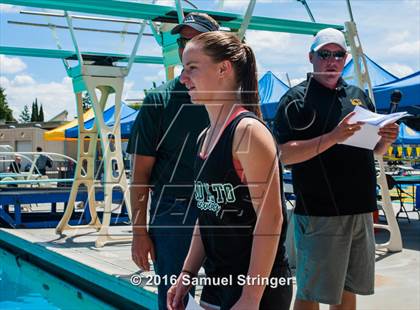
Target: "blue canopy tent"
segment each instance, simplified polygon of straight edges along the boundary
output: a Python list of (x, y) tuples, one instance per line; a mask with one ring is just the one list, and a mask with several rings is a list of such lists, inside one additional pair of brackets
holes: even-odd
[[(121, 137), (124, 139), (128, 139), (131, 133), (131, 128), (138, 113), (138, 111), (128, 106), (123, 102), (121, 106), (121, 116), (120, 114), (121, 122)], [(115, 122), (114, 118), (115, 106), (113, 106), (104, 111), (104, 120), (107, 125), (111, 127), (113, 126)], [(65, 130), (65, 138), (78, 138), (78, 126), (74, 126)], [(94, 118), (89, 120), (85, 121), (85, 127), (88, 129), (92, 128), (94, 124)]]
[[(137, 116), (139, 111), (131, 108), (127, 106), (124, 104), (125, 107), (129, 109), (134, 110), (124, 116), (123, 112), (121, 112), (121, 120), (120, 124), (121, 128), (121, 135), (123, 139), (128, 139), (130, 136), (132, 129), (132, 127)], [(107, 124), (110, 126), (114, 126), (115, 120), (113, 119)]]
[[(367, 56), (365, 55), (366, 59), (367, 67), (371, 81), (373, 87), (382, 84), (391, 82), (397, 80), (398, 78), (383, 68)], [(342, 76), (345, 81), (349, 84), (354, 85), (358, 85), (357, 80), (354, 76), (354, 61), (352, 58), (345, 66), (343, 70)]]
[(394, 144), (413, 145), (420, 145), (420, 132), (414, 130), (403, 123), (400, 124), (398, 139), (394, 142)]
[(394, 90), (398, 90), (402, 92), (402, 98), (400, 102), (398, 107), (398, 111), (407, 111), (411, 114), (416, 115), (420, 115), (420, 70), (418, 72), (392, 82), (377, 86), (373, 88), (374, 95), (377, 108), (377, 110), (383, 112), (388, 110), (390, 102), (390, 96)]
[(288, 91), (289, 87), (272, 73), (271, 71), (267, 71), (264, 75), (259, 81), (259, 92), (261, 103), (261, 110), (265, 121), (270, 121), (274, 119), (279, 101), (284, 94)]

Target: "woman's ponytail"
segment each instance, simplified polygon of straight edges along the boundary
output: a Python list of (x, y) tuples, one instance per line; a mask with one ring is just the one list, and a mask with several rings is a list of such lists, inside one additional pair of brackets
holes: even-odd
[(241, 83), (240, 88), (240, 93), (241, 101), (244, 107), (248, 110), (252, 112), (261, 119), (262, 115), (260, 105), (260, 100), (258, 90), (257, 69), (255, 56), (251, 48), (247, 45), (243, 43), (243, 47), (245, 54), (246, 59), (242, 64), (241, 70), (242, 75), (240, 78)]

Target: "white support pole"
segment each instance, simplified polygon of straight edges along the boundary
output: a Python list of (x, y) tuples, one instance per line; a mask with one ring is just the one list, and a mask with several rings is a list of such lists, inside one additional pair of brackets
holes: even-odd
[[(96, 150), (98, 132), (95, 124), (91, 129), (86, 129), (84, 125), (85, 119), (82, 104), (82, 91), (76, 93), (76, 99), (78, 119), (78, 129), (79, 133), (78, 144), (78, 153), (77, 164), (75, 168), (74, 180), (72, 186), (69, 198), (63, 216), (57, 226), (56, 231), (57, 234), (62, 234), (64, 230), (67, 230), (83, 228), (92, 228), (96, 230), (99, 230), (101, 226), (96, 210), (99, 203), (96, 199), (95, 194), (95, 179), (94, 174)], [(91, 220), (88, 224), (84, 225), (72, 226), (69, 223), (77, 202), (76, 200), (81, 186), (85, 187), (88, 195), (87, 199)]]
[(127, 66), (127, 74), (129, 73), (134, 62), (138, 48), (139, 45), (145, 29), (148, 22), (144, 21), (141, 26), (139, 30), (139, 32), (137, 36), (136, 41), (132, 50)]
[[(131, 238), (116, 238), (109, 235), (109, 228), (112, 212), (112, 201), (114, 188), (122, 191), (126, 208), (131, 219), (130, 196), (128, 182), (126, 177), (122, 155), (120, 119), (122, 94), (124, 82), (124, 77), (99, 77), (85, 76), (84, 80), (92, 99), (95, 116), (96, 125), (99, 130), (99, 134), (103, 153), (103, 158), (104, 176), (103, 180), (104, 202), (104, 210), (102, 224), (96, 244), (98, 248), (110, 242), (117, 242), (131, 240)], [(106, 100), (111, 92), (115, 94), (114, 103), (114, 124), (112, 128), (106, 125), (103, 116), (103, 109), (102, 102)], [(96, 90), (100, 90), (100, 98), (97, 97)]]
[[(78, 161), (69, 200), (63, 217), (56, 228), (56, 233), (61, 234), (65, 229), (93, 228), (100, 231), (95, 244), (99, 248), (111, 242), (131, 241), (131, 237), (112, 237), (109, 232), (112, 213), (113, 191), (117, 189), (122, 192), (125, 205), (130, 219), (131, 215), (130, 194), (122, 156), (120, 121), (121, 117), (121, 102), (124, 83), (124, 79), (128, 74), (131, 68), (138, 49), (139, 44), (147, 24), (145, 20), (141, 26), (128, 63), (126, 67), (90, 65), (85, 65), (77, 43), (70, 15), (66, 11), (65, 14), (79, 63), (76, 68), (67, 68), (68, 75), (73, 78), (73, 86), (76, 96), (79, 128), (78, 151)], [(91, 221), (86, 225), (70, 226), (69, 222), (75, 206), (78, 193), (81, 185), (86, 186), (88, 193), (88, 199)], [(95, 125), (89, 130), (84, 127), (84, 121), (82, 105), (82, 93), (86, 89), (92, 101), (95, 118)], [(104, 172), (102, 181), (97, 181), (95, 177), (95, 164), (98, 135), (100, 140), (103, 153), (102, 165)], [(103, 114), (106, 104), (111, 93), (115, 94), (114, 103), (114, 123), (113, 128), (106, 125)], [(104, 201), (96, 201), (95, 192), (98, 187), (104, 192)], [(97, 207), (103, 207), (103, 214), (102, 223), (98, 220)], [(86, 151), (85, 143), (89, 144)], [(101, 93), (99, 98), (97, 92)]]
[(74, 45), (76, 54), (80, 64), (81, 66), (83, 63), (83, 59), (79, 49), (75, 35), (72, 21), (72, 17), (69, 15), (67, 11), (64, 12), (70, 32), (73, 44)]
[(373, 226), (380, 229), (384, 229), (389, 231), (390, 235), (388, 242), (376, 245), (376, 249), (382, 249), (384, 248), (391, 252), (397, 252), (402, 251), (402, 247), (403, 249), (401, 234), (393, 207), (389, 192), (388, 185), (384, 168), (384, 163), (381, 156), (377, 156), (376, 159), (379, 162), (380, 174), (378, 178), (378, 183), (381, 189), (382, 203), (382, 207), (384, 211), (387, 222), (387, 225), (375, 224)]
[[(73, 19), (93, 20), (96, 21), (112, 22), (119, 23), (138, 24), (142, 24), (142, 22), (144, 21), (140, 20), (122, 19), (106, 17), (89, 16), (85, 15), (75, 15), (73, 14), (69, 16)], [(19, 12), (21, 13), (19, 14), (35, 15), (43, 16), (56, 17), (66, 17), (65, 14), (55, 13), (50, 12), (32, 11), (23, 10)]]
[(218, 3), (217, 9), (220, 10), (222, 10), (224, 7), (224, 0), (219, 0)]
[(242, 40), (245, 36), (246, 31), (251, 21), (252, 15), (255, 8), (256, 2), (256, 0), (250, 0), (247, 10), (244, 16), (243, 21), (237, 35), (240, 40)]
[[(372, 86), (369, 75), (366, 59), (363, 52), (360, 40), (358, 34), (355, 22), (345, 22), (346, 32), (346, 37), (351, 48), (351, 52), (353, 60), (355, 70), (354, 74), (358, 82), (358, 86), (363, 89), (366, 87), (368, 88), (369, 95), (373, 103), (375, 104), (373, 93)], [(363, 67), (360, 67), (362, 63)]]
[[(137, 37), (130, 56), (126, 69), (126, 76), (129, 73), (134, 62), (135, 58), (140, 42), (145, 30), (148, 21), (144, 20), (143, 21), (140, 27)], [(153, 4), (157, 1), (155, 0), (153, 0), (152, 3)]]
[[(95, 244), (98, 248), (110, 242), (130, 241), (131, 237), (114, 238), (109, 233), (109, 226), (111, 221), (113, 192), (116, 189), (122, 192), (125, 205), (130, 219), (131, 219), (131, 210), (128, 183), (125, 173), (122, 154), (120, 123), (121, 101), (126, 68), (94, 66), (84, 65), (82, 69), (82, 75), (73, 79), (75, 90), (80, 89), (76, 93), (78, 108), (79, 135), (78, 144), (79, 150), (77, 167), (69, 201), (64, 215), (55, 231), (60, 234), (65, 230), (84, 228), (94, 228), (100, 232)], [(91, 221), (86, 225), (70, 226), (69, 222), (76, 203), (76, 197), (81, 185), (87, 187), (89, 207)], [(81, 82), (85, 85), (91, 99), (95, 115), (95, 123), (92, 129), (85, 129), (82, 105), (82, 93)], [(98, 134), (100, 139), (103, 155), (102, 162), (104, 173), (102, 181), (97, 181), (94, 174)], [(115, 93), (114, 104), (114, 124), (112, 128), (106, 125), (103, 114), (106, 104), (111, 93)], [(97, 201), (95, 195), (96, 188), (102, 190), (104, 194), (104, 201)], [(98, 220), (97, 207), (103, 207), (103, 214), (102, 223)], [(86, 173), (81, 173), (84, 166)], [(100, 93), (99, 98), (96, 91)]]
[(184, 16), (181, 0), (175, 0), (176, 7), (177, 11), (178, 21), (179, 23), (183, 23), (182, 22), (184, 18)]
[(306, 1), (307, 0), (296, 0), (301, 3), (302, 3), (302, 6), (303, 4), (305, 8), (311, 20), (311, 21), (315, 23), (316, 21)]
[[(387, 225), (383, 225), (375, 224), (374, 227), (388, 230), (390, 233), (390, 238), (388, 242), (376, 245), (377, 249), (385, 248), (391, 252), (397, 252), (402, 250), (402, 240), (400, 231), (390, 196), (382, 156), (375, 156), (375, 158), (379, 164), (379, 170), (378, 185), (380, 186), (382, 199), (382, 207), (384, 211), (387, 222)], [(354, 74), (358, 81), (359, 87), (363, 89), (367, 86), (369, 91), (369, 95), (373, 103), (375, 103), (371, 83), (369, 76), (367, 65), (356, 28), (356, 25), (353, 21), (345, 23), (346, 31), (346, 37), (351, 49), (355, 71)], [(359, 65), (363, 63), (363, 68)]]

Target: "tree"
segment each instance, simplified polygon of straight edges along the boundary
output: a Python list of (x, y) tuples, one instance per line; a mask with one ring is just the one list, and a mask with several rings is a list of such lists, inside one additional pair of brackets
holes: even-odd
[(33, 110), (34, 117), (34, 121), (38, 121), (39, 113), (38, 103), (37, 98), (35, 98), (34, 107), (34, 112)]
[(38, 105), (37, 98), (35, 98), (35, 100), (32, 104), (31, 118), (31, 122), (35, 122), (38, 121), (39, 114), (38, 109)]
[(25, 105), (22, 112), (21, 113), (19, 117), (19, 120), (24, 123), (26, 123), (31, 121), (31, 114), (29, 110), (29, 107), (26, 105)]
[(43, 122), (44, 120), (44, 115), (43, 108), (42, 104), (41, 104), (38, 116), (38, 121)]
[(82, 97), (82, 104), (83, 112), (85, 112), (91, 108), (92, 106), (92, 102), (90, 97), (88, 93), (89, 92), (85, 92)]
[(32, 102), (31, 111), (31, 115), (30, 122), (33, 122), (35, 118), (34, 113), (34, 102)]
[(15, 120), (14, 119), (13, 117), (12, 110), (8, 107), (7, 97), (5, 93), (5, 89), (1, 87), (0, 88), (0, 120), (11, 121)]
[(35, 100), (32, 104), (32, 108), (30, 120), (32, 122), (43, 122), (44, 120), (44, 116), (42, 104), (41, 104), (39, 109), (37, 98), (35, 98)]

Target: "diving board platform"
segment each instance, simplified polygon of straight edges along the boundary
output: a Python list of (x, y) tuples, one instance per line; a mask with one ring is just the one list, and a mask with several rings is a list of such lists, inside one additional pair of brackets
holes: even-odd
[[(150, 20), (154, 22), (174, 23), (178, 23), (178, 18), (177, 11), (172, 7), (159, 5), (125, 1), (112, 1), (90, 0), (81, 1), (63, 0), (2, 0), (1, 2), (10, 4), (49, 9), (53, 9), (92, 14), (96, 14), (109, 16), (141, 19)], [(247, 29), (253, 30), (294, 33), (299, 34), (315, 34), (320, 30), (324, 28), (330, 27), (342, 30), (345, 28), (341, 25), (309, 22), (256, 16), (252, 16)], [(190, 8), (183, 8), (184, 15), (193, 12), (200, 12), (208, 14), (218, 21), (222, 27), (227, 27), (233, 30), (240, 28), (244, 18), (241, 14), (203, 10), (199, 10)]]
[[(5, 46), (0, 46), (0, 54), (9, 55), (19, 56), (34, 57), (45, 58), (66, 59), (70, 60), (77, 59), (74, 51), (65, 50), (32, 48), (17, 47)], [(89, 56), (99, 56), (103, 58), (108, 58), (120, 62), (128, 62), (129, 56), (127, 55), (120, 54), (104, 53), (82, 52), (82, 56), (87, 56), (83, 58), (89, 59)], [(153, 56), (140, 56), (136, 55), (134, 59), (134, 63), (153, 64), (163, 64), (163, 57)]]

